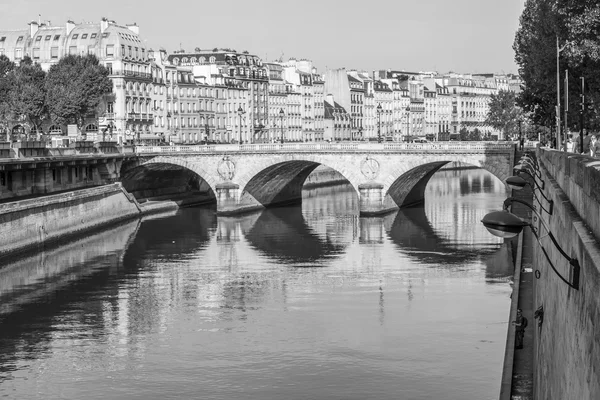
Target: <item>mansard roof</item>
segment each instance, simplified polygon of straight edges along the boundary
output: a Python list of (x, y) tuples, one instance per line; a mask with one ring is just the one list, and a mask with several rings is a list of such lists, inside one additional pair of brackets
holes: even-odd
[(248, 66), (263, 67), (263, 62), (259, 57), (254, 55), (243, 53), (239, 53), (234, 50), (228, 49), (216, 49), (212, 50), (200, 50), (192, 52), (178, 51), (168, 55), (167, 57), (168, 61), (176, 65), (192, 65), (213, 64), (239, 66)]

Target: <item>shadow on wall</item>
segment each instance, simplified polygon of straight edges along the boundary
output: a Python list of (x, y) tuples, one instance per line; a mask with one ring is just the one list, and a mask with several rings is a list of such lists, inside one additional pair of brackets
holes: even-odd
[(207, 183), (195, 173), (188, 169), (177, 165), (163, 164), (148, 164), (126, 170), (121, 177), (123, 186), (127, 191), (135, 196), (138, 201), (142, 202), (146, 201), (175, 200), (188, 199), (193, 203), (214, 203), (216, 200), (215, 194)]

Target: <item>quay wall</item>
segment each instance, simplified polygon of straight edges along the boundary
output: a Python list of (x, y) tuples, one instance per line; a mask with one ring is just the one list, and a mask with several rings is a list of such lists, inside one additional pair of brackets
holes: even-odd
[(179, 207), (175, 202), (154, 203), (142, 206), (137, 202), (133, 196), (125, 191), (120, 183), (115, 183), (108, 185), (0, 204), (0, 260), (8, 255), (25, 254), (29, 251), (36, 251), (51, 243), (86, 232), (98, 229), (129, 219), (137, 217), (141, 215)]
[[(545, 235), (545, 229), (540, 225), (541, 244), (534, 243), (534, 270), (539, 270), (539, 278), (534, 281), (534, 310), (543, 307), (543, 320), (530, 321), (529, 325), (534, 331), (534, 398), (539, 400), (554, 399), (600, 399), (600, 186), (600, 160), (589, 157), (547, 149), (538, 149), (537, 154), (542, 178), (545, 182), (544, 193), (555, 203), (552, 215), (540, 210), (541, 216), (566, 254), (578, 260), (581, 269), (578, 290), (571, 288), (553, 272), (540, 246), (545, 248), (553, 265), (568, 280), (571, 270), (567, 261)], [(539, 226), (534, 216), (533, 225)]]

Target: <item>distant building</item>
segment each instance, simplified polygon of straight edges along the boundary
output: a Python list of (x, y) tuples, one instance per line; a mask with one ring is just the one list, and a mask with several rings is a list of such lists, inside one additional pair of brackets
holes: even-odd
[(335, 101), (333, 95), (328, 94), (324, 103), (325, 113), (324, 117), (325, 125), (324, 139), (328, 141), (347, 141), (351, 139), (351, 116), (346, 109), (336, 102)]
[(216, 49), (210, 50), (203, 50), (197, 49), (192, 52), (179, 51), (168, 56), (168, 60), (175, 66), (181, 66), (190, 67), (194, 75), (205, 77), (210, 85), (215, 85), (221, 77), (226, 89), (215, 93), (223, 94), (221, 98), (226, 105), (224, 111), (217, 108), (215, 112), (223, 115), (215, 118), (225, 118), (226, 124), (223, 124), (223, 119), (217, 120), (217, 129), (227, 129), (228, 135), (244, 142), (253, 143), (267, 140), (268, 134), (268, 72), (261, 59), (246, 52), (239, 52), (229, 49)]
[[(98, 57), (100, 61), (110, 72), (110, 77), (113, 82), (113, 94), (104, 101), (104, 112), (88, 119), (82, 131), (89, 139), (96, 140), (102, 136), (102, 130), (107, 130), (108, 137), (120, 141), (133, 140), (141, 135), (152, 136), (153, 117), (151, 105), (153, 101), (151, 94), (153, 90), (152, 73), (148, 49), (139, 35), (139, 26), (132, 24), (123, 26), (104, 18), (98, 23), (76, 23), (68, 20), (64, 26), (54, 26), (49, 22), (30, 22), (28, 29), (13, 31), (0, 31), (0, 52), (18, 64), (26, 55), (47, 70), (61, 58), (69, 54), (81, 55), (92, 54)], [(66, 128), (47, 124), (45, 127), (46, 133), (61, 134), (66, 133)]]

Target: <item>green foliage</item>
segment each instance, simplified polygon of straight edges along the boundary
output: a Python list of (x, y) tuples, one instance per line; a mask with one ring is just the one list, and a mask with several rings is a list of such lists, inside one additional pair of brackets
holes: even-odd
[(531, 113), (532, 122), (548, 127), (555, 124), (556, 114), (555, 106), (557, 101), (557, 68), (556, 64), (557, 50), (557, 37), (561, 48), (560, 57), (560, 69), (561, 104), (563, 100), (565, 70), (569, 70), (569, 112), (568, 119), (571, 129), (576, 129), (579, 121), (580, 99), (580, 77), (584, 76), (586, 83), (586, 102), (589, 107), (586, 117), (588, 127), (596, 128), (600, 126), (600, 53), (600, 0), (526, 0), (524, 10), (520, 19), (520, 26), (516, 34), (513, 47), (524, 89), (517, 100), (525, 111)]
[(60, 125), (74, 123), (81, 127), (88, 115), (93, 114), (105, 95), (112, 92), (112, 83), (108, 76), (108, 70), (100, 64), (97, 58), (92, 55), (83, 56), (73, 55), (68, 55), (50, 68), (46, 80), (46, 101), (52, 120)]
[(516, 104), (516, 97), (514, 92), (501, 90), (496, 94), (492, 94), (490, 97), (488, 114), (485, 122), (495, 129), (502, 131), (506, 140), (512, 135), (518, 134), (518, 121), (523, 119), (522, 111)]

